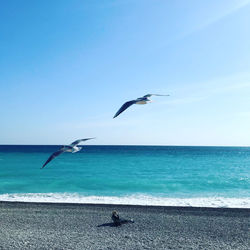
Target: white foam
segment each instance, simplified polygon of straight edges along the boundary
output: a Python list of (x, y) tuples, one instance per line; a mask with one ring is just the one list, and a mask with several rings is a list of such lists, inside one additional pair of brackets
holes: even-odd
[(173, 198), (157, 197), (145, 195), (133, 195), (120, 197), (104, 196), (86, 196), (80, 195), (76, 193), (23, 193), (19, 194), (15, 193), (16, 194), (0, 194), (0, 201), (9, 201), (32, 202), (38, 202), (61, 203), (77, 203), (84, 204), (88, 203), (97, 204), (108, 204), (139, 205), (162, 206), (169, 206), (202, 207), (216, 207), (239, 208), (250, 208), (250, 197), (244, 198), (235, 198), (213, 197), (182, 198)]

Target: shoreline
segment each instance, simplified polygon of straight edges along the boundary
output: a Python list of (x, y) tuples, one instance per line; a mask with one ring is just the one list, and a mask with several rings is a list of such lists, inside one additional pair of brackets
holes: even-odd
[[(98, 204), (52, 203), (22, 202), (8, 202), (0, 201), (0, 219), (1, 223), (0, 232), (0, 249), (112, 249), (223, 249), (248, 249), (250, 242), (249, 232), (250, 218), (250, 209), (240, 208), (221, 208), (154, 206), (128, 205)], [(115, 228), (111, 222), (111, 212), (116, 209), (122, 218), (129, 219), (134, 219), (135, 223), (129, 223)]]
[(13, 204), (27, 206), (25, 205), (51, 206), (64, 206), (89, 207), (93, 206), (108, 207), (118, 207), (125, 208), (130, 207), (146, 209), (152, 209), (175, 210), (184, 210), (203, 211), (201, 210), (208, 211), (215, 211), (219, 210), (232, 211), (230, 212), (236, 211), (249, 212), (250, 214), (250, 208), (221, 207), (217, 207), (189, 206), (175, 206), (153, 205), (141, 205), (135, 204), (137, 205), (131, 204), (118, 204), (96, 203), (87, 203), (55, 202), (44, 202), (17, 201), (1, 201), (0, 199), (0, 207), (1, 209), (1, 204), (6, 205), (4, 204), (9, 205)]
[(0, 194), (0, 201), (19, 202), (26, 202), (49, 203), (66, 203), (73, 204), (71, 203), (82, 204), (109, 204), (132, 205), (149, 206), (153, 206), (194, 207), (200, 207), (223, 208), (243, 208), (250, 209), (250, 197), (237, 197), (239, 198), (231, 197), (212, 197), (214, 196), (206, 197), (191, 197), (187, 198), (175, 197), (162, 197), (143, 194), (120, 196), (99, 196), (91, 195), (87, 196), (76, 193), (15, 193), (11, 194), (5, 193), (7, 194)]

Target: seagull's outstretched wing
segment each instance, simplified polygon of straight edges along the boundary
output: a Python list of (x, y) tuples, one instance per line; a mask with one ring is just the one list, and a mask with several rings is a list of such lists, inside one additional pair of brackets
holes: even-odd
[(115, 118), (116, 117), (132, 105), (136, 103), (136, 100), (131, 100), (133, 101), (129, 101), (125, 103), (124, 103), (114, 116), (113, 118)]
[(56, 157), (63, 153), (64, 152), (66, 152), (62, 149), (60, 149), (60, 150), (53, 153), (47, 160), (44, 164), (41, 169), (45, 167), (48, 163)]
[(142, 97), (144, 97), (149, 98), (147, 97), (156, 96), (171, 96), (169, 95), (155, 94), (148, 94)]
[(84, 141), (86, 141), (92, 139), (96, 139), (94, 138), (86, 138), (84, 139), (79, 139), (71, 143), (70, 146), (74, 147), (75, 146)]

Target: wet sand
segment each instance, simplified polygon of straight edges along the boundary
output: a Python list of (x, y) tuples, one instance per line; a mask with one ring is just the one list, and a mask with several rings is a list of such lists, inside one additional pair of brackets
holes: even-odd
[[(0, 202), (0, 249), (112, 249), (250, 249), (250, 209), (206, 208), (182, 207), (164, 207), (109, 205), (54, 204), (42, 203)], [(128, 219), (133, 218), (135, 222), (116, 227), (111, 222), (111, 213), (115, 208), (122, 218)]]

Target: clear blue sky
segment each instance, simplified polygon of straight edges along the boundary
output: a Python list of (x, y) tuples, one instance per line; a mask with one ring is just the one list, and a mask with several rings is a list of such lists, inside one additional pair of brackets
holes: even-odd
[[(208, 1), (192, 0), (88, 0), (53, 0), (23, 0), (2, 0), (0, 7), (0, 144), (67, 144), (78, 138), (98, 137), (87, 144), (204, 145), (250, 145), (250, 0), (212, 0)], [(155, 97), (153, 103), (140, 106), (136, 104), (115, 119), (111, 118), (124, 102), (148, 93), (170, 94), (170, 97)]]

